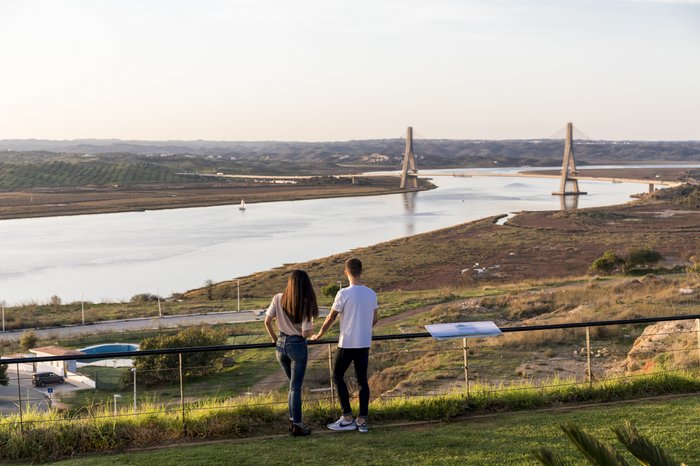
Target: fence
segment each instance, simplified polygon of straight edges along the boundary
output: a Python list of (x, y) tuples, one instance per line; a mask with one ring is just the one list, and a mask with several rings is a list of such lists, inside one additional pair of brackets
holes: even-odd
[[(468, 397), (477, 392), (493, 394), (526, 389), (582, 385), (587, 386), (599, 381), (634, 379), (652, 370), (661, 372), (696, 371), (700, 364), (700, 314), (663, 317), (511, 327), (500, 328), (504, 335), (497, 337), (435, 341), (425, 332), (375, 335), (370, 360), (370, 381), (374, 398), (431, 396), (459, 391)], [(50, 400), (44, 393), (47, 389), (31, 388), (31, 372), (21, 371), (21, 365), (41, 362), (75, 360), (79, 362), (96, 359), (96, 355), (55, 356), (28, 358), (4, 358), (11, 385), (5, 388), (5, 415), (18, 415), (20, 430), (33, 423), (80, 419), (85, 416), (126, 416), (157, 412), (179, 412), (184, 426), (189, 413), (213, 408), (206, 402), (219, 401), (222, 409), (249, 402), (252, 395), (272, 393), (268, 398), (253, 400), (253, 405), (286, 405), (286, 380), (273, 355), (274, 344), (262, 340), (244, 344), (135, 351), (99, 354), (105, 361), (147, 357), (172, 358), (165, 368), (137, 370), (130, 367), (111, 367), (108, 363), (98, 366), (83, 366), (78, 372), (97, 381), (96, 387), (68, 392), (69, 384), (57, 385)], [(309, 342), (309, 363), (305, 380), (305, 401), (326, 400), (335, 402), (332, 372), (335, 339)], [(23, 418), (27, 411), (53, 410), (57, 406), (67, 411), (64, 417), (28, 420)], [(215, 363), (202, 355), (217, 355)]]

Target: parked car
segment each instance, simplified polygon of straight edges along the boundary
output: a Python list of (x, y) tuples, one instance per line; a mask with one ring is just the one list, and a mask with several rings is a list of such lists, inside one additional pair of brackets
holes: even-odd
[(61, 384), (65, 382), (64, 377), (56, 374), (52, 372), (40, 372), (32, 374), (32, 383), (34, 386), (43, 387), (48, 384), (55, 383)]

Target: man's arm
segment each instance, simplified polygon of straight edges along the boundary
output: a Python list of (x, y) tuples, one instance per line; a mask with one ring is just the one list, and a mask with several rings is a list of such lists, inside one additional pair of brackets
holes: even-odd
[(378, 316), (378, 310), (379, 309), (375, 308), (373, 316), (373, 321), (372, 326), (375, 326), (377, 323), (379, 319)]
[(335, 321), (336, 318), (339, 313), (332, 309), (326, 318), (323, 324), (319, 330), (318, 333), (310, 337), (310, 340), (318, 340), (328, 331)]
[(274, 343), (276, 343), (278, 338), (275, 331), (273, 324), (273, 317), (268, 316), (266, 315), (264, 322), (265, 327), (269, 335), (273, 342)]

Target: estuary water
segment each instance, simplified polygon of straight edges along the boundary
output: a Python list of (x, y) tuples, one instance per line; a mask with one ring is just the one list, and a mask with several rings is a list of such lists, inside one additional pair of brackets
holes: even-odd
[[(93, 302), (126, 300), (138, 293), (157, 293), (163, 296), (202, 286), (206, 280), (225, 280), (289, 263), (308, 260), (409, 235), (425, 232), (490, 216), (525, 210), (559, 210), (560, 198), (551, 194), (558, 186), (558, 180), (496, 177), (436, 177), (433, 181), (439, 188), (430, 191), (375, 196), (250, 204), (245, 212), (238, 209), (239, 199), (232, 199), (232, 206), (224, 206), (0, 221), (0, 299), (12, 304), (48, 301), (51, 295), (59, 295), (65, 303), (84, 299)], [(578, 208), (624, 203), (632, 194), (647, 191), (647, 185), (582, 181), (579, 187), (590, 194), (579, 198)]]

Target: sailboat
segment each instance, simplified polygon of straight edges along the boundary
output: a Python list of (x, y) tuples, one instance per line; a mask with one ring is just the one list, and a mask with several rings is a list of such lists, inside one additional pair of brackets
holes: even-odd
[(242, 198), (240, 205), (239, 210), (243, 211), (246, 210), (245, 202)]

